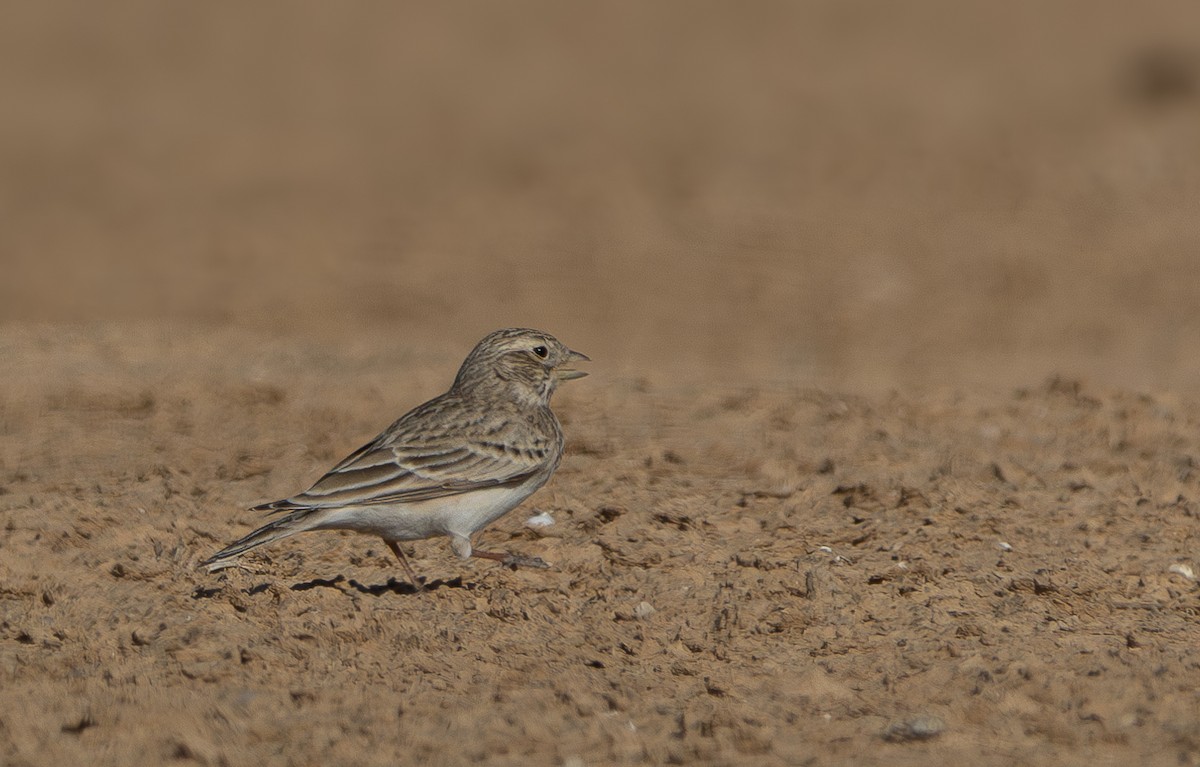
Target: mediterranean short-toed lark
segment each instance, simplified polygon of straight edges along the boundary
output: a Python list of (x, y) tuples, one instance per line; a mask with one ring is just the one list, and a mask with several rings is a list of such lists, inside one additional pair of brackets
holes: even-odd
[(250, 549), (299, 533), (316, 530), (349, 530), (380, 536), (394, 553), (417, 589), (422, 586), (396, 542), (446, 535), (458, 557), (485, 557), (512, 565), (547, 566), (538, 558), (526, 558), (504, 553), (473, 550), (471, 535), (510, 511), (548, 481), (562, 459), (564, 440), (560, 425), (548, 404), (559, 383), (587, 375), (570, 364), (590, 358), (565, 346), (549, 334), (529, 329), (505, 329), (488, 334), (469, 354), (448, 391), (405, 414), (373, 440), (337, 464), (304, 493), (253, 508), (284, 515), (226, 547), (202, 563), (215, 571)]

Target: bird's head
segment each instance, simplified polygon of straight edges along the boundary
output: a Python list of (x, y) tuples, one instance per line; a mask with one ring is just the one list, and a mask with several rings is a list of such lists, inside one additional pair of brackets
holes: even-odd
[(588, 357), (567, 347), (548, 333), (530, 329), (512, 328), (493, 332), (480, 341), (468, 356), (459, 370), (453, 387), (459, 391), (475, 393), (499, 389), (507, 392), (525, 404), (547, 405), (559, 382), (583, 377), (588, 374), (571, 366), (577, 361), (589, 361)]

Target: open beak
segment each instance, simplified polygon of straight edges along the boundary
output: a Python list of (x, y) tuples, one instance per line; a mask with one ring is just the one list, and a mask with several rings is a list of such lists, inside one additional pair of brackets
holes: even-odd
[[(559, 367), (555, 369), (555, 376), (561, 381), (577, 379), (587, 376), (588, 372), (569, 368)], [(568, 365), (577, 361), (591, 361), (587, 355), (571, 350), (568, 355), (567, 361), (564, 364)]]

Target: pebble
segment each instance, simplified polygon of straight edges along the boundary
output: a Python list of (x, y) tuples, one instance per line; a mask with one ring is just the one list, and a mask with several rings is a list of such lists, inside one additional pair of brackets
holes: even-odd
[(640, 619), (646, 618), (652, 615), (656, 612), (656, 609), (646, 601), (643, 601), (634, 607), (633, 611), (635, 616)]
[(886, 740), (893, 742), (905, 742), (929, 740), (942, 734), (946, 728), (945, 721), (935, 715), (921, 714), (906, 719), (894, 721), (884, 730), (882, 737)]
[(1196, 576), (1192, 568), (1188, 564), (1178, 563), (1170, 566), (1167, 570), (1171, 573), (1179, 574), (1189, 580), (1196, 580)]

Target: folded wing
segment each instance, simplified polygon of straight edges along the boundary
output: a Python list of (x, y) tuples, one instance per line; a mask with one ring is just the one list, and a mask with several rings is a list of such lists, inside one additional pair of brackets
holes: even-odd
[(452, 441), (441, 437), (398, 434), (389, 430), (342, 461), (301, 495), (259, 506), (254, 510), (279, 511), (402, 503), (434, 499), (485, 488), (518, 485), (547, 470), (551, 447), (548, 442), (521, 440), (506, 431), (464, 441), (461, 436)]

